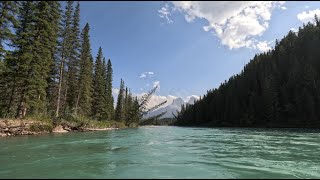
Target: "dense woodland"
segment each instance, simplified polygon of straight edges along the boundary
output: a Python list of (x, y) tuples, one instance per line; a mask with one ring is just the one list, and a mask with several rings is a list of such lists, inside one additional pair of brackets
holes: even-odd
[(275, 48), (269, 51), (255, 56), (244, 68), (239, 74), (232, 76), (229, 80), (224, 82), (217, 88), (210, 90), (198, 101), (193, 105), (183, 106), (181, 111), (178, 115), (176, 125), (189, 126), (215, 126), (258, 127), (320, 127), (320, 27), (320, 23), (316, 15), (314, 23), (309, 23), (300, 27), (297, 33), (291, 31), (280, 41), (276, 41)]
[(80, 2), (66, 1), (66, 7), (62, 8), (60, 2), (56, 1), (0, 1), (0, 118), (24, 118), (33, 115), (41, 114), (56, 119), (72, 116), (81, 116), (102, 121), (114, 120), (123, 122), (128, 125), (133, 122), (137, 123), (147, 111), (146, 104), (154, 90), (144, 96), (140, 101), (130, 93), (122, 79), (116, 107), (114, 109), (114, 100), (112, 94), (113, 72), (111, 60), (104, 57), (101, 46), (95, 59), (91, 53), (90, 36), (90, 27), (88, 23), (81, 29), (80, 24)]

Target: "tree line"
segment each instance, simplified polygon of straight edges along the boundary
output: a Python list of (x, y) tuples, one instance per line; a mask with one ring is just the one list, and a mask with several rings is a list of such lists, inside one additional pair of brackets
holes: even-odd
[(90, 28), (88, 22), (81, 30), (80, 25), (80, 2), (67, 1), (63, 11), (59, 1), (0, 1), (0, 118), (24, 118), (29, 115), (38, 114), (44, 114), (55, 119), (71, 115), (79, 115), (98, 120), (109, 120), (124, 121), (128, 124), (139, 121), (142, 113), (142, 108), (148, 101), (140, 102), (137, 97), (133, 97), (128, 88), (124, 86), (124, 82), (121, 78), (120, 89), (116, 108), (114, 108), (114, 100), (112, 94), (113, 72), (111, 60), (104, 57), (102, 48), (100, 47), (94, 61), (91, 51), (90, 38), (89, 32)]
[(299, 28), (298, 32), (289, 31), (287, 35), (280, 41), (276, 40), (275, 47), (267, 52), (261, 53), (257, 55), (246, 64), (241, 72), (231, 77), (217, 88), (210, 90), (198, 101), (193, 105), (183, 106), (181, 111), (178, 115), (176, 125), (188, 126), (192, 125), (207, 126), (265, 127), (320, 127), (320, 86), (320, 22), (316, 15), (313, 23), (308, 23)]

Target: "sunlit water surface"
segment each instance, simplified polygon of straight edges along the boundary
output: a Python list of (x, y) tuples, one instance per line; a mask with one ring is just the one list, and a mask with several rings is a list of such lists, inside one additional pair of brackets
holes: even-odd
[(0, 178), (320, 178), (320, 132), (301, 131), (286, 129), (271, 130), (261, 129), (219, 128), (193, 128), (148, 126), (137, 128), (106, 131), (58, 134), (2, 138), (0, 140)]

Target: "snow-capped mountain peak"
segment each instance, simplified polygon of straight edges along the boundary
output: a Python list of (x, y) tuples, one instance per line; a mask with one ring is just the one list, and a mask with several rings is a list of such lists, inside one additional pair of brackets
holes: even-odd
[(181, 98), (175, 98), (172, 102), (172, 103), (166, 106), (155, 110), (151, 112), (147, 115), (144, 117), (146, 118), (150, 117), (155, 116), (166, 111), (166, 113), (161, 117), (164, 118), (171, 118), (173, 117), (172, 113), (176, 115), (177, 115), (177, 111), (180, 111), (183, 104), (194, 104), (195, 101), (199, 99), (199, 97), (194, 95), (187, 97), (187, 101), (185, 101)]
[(171, 105), (177, 106), (181, 107), (183, 103), (184, 104), (185, 103), (182, 98), (177, 98), (175, 99), (174, 99)]

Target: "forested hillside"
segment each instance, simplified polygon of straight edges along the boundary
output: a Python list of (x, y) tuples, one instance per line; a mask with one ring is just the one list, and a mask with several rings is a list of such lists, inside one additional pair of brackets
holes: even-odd
[(142, 98), (141, 103), (130, 92), (125, 86), (121, 79), (117, 105), (114, 109), (114, 100), (112, 95), (113, 79), (113, 72), (111, 60), (104, 57), (103, 50), (100, 46), (95, 59), (91, 53), (90, 34), (90, 27), (88, 22), (84, 27), (80, 27), (80, 2), (67, 1), (65, 8), (62, 8), (60, 2), (56, 1), (0, 1), (0, 118), (25, 118), (29, 116), (39, 115), (55, 119), (68, 118), (72, 116), (79, 116), (96, 120), (109, 121), (113, 120), (127, 124), (138, 123), (146, 109), (145, 107), (151, 94)]
[(276, 41), (275, 48), (269, 51), (255, 56), (244, 68), (240, 73), (231, 77), (217, 88), (210, 90), (198, 101), (193, 105), (183, 107), (180, 113), (177, 117), (176, 125), (194, 125), (217, 126), (252, 127), (320, 127), (320, 23), (316, 15), (314, 23), (309, 23), (300, 27), (297, 33), (290, 31), (281, 41)]

